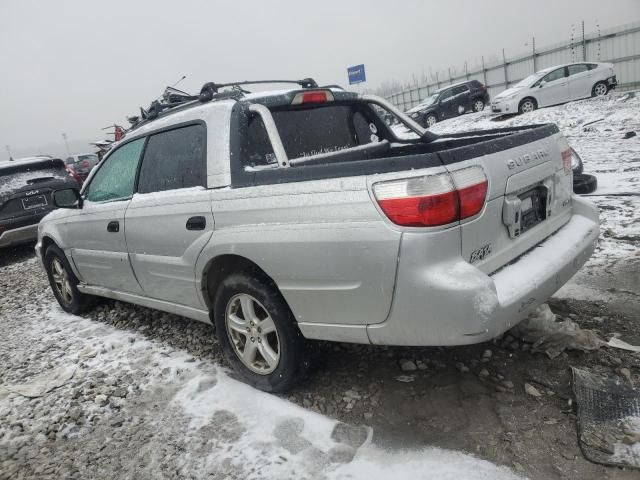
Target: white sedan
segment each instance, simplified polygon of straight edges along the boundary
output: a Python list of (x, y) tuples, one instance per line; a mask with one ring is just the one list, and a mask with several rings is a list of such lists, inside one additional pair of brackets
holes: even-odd
[(618, 84), (612, 63), (593, 63), (583, 62), (551, 67), (540, 71), (524, 79), (515, 85), (496, 96), (491, 103), (491, 112), (504, 114), (529, 112), (541, 107), (550, 106), (593, 96), (604, 96)]

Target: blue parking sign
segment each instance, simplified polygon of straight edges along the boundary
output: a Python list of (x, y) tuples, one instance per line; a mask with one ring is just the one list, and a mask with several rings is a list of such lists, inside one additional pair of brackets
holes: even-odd
[(366, 82), (365, 68), (364, 64), (356, 65), (348, 68), (349, 85), (354, 84), (362, 83)]

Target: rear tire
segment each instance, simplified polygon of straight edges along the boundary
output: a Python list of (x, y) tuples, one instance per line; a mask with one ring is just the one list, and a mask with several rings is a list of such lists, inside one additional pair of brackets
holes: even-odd
[(483, 100), (477, 99), (479, 100), (475, 100), (473, 104), (473, 111), (475, 112), (479, 112), (485, 109), (485, 104)]
[(78, 315), (91, 306), (93, 298), (92, 296), (81, 293), (77, 288), (79, 281), (73, 272), (67, 259), (63, 251), (55, 245), (50, 245), (45, 252), (44, 261), (45, 268), (49, 282), (55, 297), (62, 309), (69, 313)]
[(595, 176), (586, 174), (574, 174), (573, 181), (573, 189), (574, 193), (583, 195), (593, 193), (597, 188), (597, 179)]
[(537, 103), (534, 98), (527, 97), (521, 101), (518, 107), (518, 110), (520, 114), (527, 113), (531, 112), (537, 109)]
[(606, 83), (601, 81), (602, 82), (597, 82), (594, 86), (592, 90), (592, 96), (594, 97), (605, 96), (608, 92), (609, 91), (608, 87)]
[(214, 320), (218, 337), (227, 360), (238, 374), (248, 383), (256, 388), (268, 392), (281, 392), (291, 389), (305, 374), (309, 365), (306, 343), (286, 302), (272, 281), (257, 274), (234, 273), (222, 281), (216, 293), (214, 303)]

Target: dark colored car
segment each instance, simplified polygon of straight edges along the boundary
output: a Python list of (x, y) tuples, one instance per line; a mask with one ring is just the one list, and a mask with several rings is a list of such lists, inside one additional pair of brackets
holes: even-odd
[(68, 188), (79, 188), (78, 182), (67, 173), (63, 160), (44, 157), (27, 160), (20, 160), (0, 163), (0, 248), (37, 240), (37, 227), (40, 220), (53, 209), (52, 194), (53, 190)]
[(93, 153), (84, 154), (74, 155), (66, 159), (65, 162), (67, 166), (67, 170), (71, 173), (73, 177), (81, 183), (85, 181), (92, 169), (96, 166), (99, 161), (98, 155)]
[(460, 115), (469, 112), (480, 112), (490, 101), (490, 97), (487, 90), (487, 87), (477, 80), (471, 80), (453, 85), (442, 88), (436, 91), (415, 107), (405, 112), (423, 126), (427, 128), (440, 121)]

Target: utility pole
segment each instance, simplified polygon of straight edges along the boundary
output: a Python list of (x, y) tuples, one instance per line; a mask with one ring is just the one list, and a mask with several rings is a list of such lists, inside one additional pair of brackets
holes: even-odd
[(468, 66), (468, 62), (466, 60), (465, 63), (465, 75), (467, 80), (469, 80)]
[(13, 160), (10, 148), (10, 145), (6, 144), (8, 145), (5, 145), (6, 150), (9, 157), (9, 160)]
[(582, 33), (582, 45), (583, 57), (583, 61), (587, 61), (586, 48), (585, 29), (584, 21), (583, 19), (581, 23)]
[(452, 78), (451, 71), (450, 67), (448, 67), (448, 71), (450, 83), (450, 85), (453, 84)]
[(537, 70), (537, 56), (535, 46), (535, 37), (533, 37), (532, 40), (532, 46), (533, 66), (533, 72), (534, 74)]
[(66, 133), (62, 133), (62, 137), (64, 141), (66, 147), (67, 155), (70, 156), (71, 156)]
[(484, 56), (481, 56), (482, 68), (483, 75), (484, 85), (487, 86), (487, 72), (485, 67)]
[(509, 84), (508, 78), (507, 65), (504, 47), (502, 50), (503, 59), (504, 73), (505, 84), (505, 88), (508, 88)]

